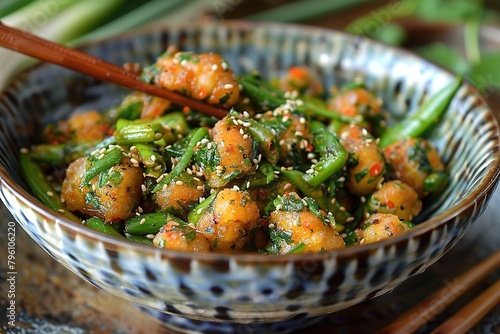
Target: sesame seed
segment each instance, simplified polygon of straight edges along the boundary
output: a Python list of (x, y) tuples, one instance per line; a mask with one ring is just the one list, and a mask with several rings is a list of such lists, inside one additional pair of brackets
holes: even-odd
[(242, 124), (244, 127), (248, 127), (247, 128), (251, 126), (251, 123), (249, 122), (245, 122)]
[(345, 207), (342, 206), (338, 208), (340, 209), (338, 210), (342, 211), (346, 211)]
[(20, 149), (20, 152), (24, 154), (30, 153), (29, 152), (29, 150), (28, 149), (23, 147), (23, 148)]
[(289, 119), (289, 117), (288, 116), (284, 116), (282, 119), (283, 124), (284, 123), (288, 121)]
[(228, 89), (228, 90), (233, 88), (235, 86), (232, 84), (225, 84), (224, 87), (224, 89)]
[(366, 201), (366, 197), (365, 196), (361, 196), (360, 199), (362, 203), (365, 203)]
[(105, 148), (103, 148), (98, 151), (100, 152), (98, 153), (103, 154), (107, 152), (107, 149)]
[(140, 205), (137, 209), (138, 212), (142, 214), (143, 212), (143, 210), (141, 206)]
[(332, 203), (330, 204), (334, 204), (336, 202), (336, 198), (332, 198), (330, 202)]
[(54, 196), (54, 193), (50, 191), (48, 191), (46, 192), (47, 196), (52, 197)]
[(138, 160), (134, 158), (131, 158), (130, 161), (132, 164), (139, 164)]
[(158, 165), (154, 167), (154, 170), (157, 171), (161, 169), (163, 167), (160, 165)]
[(158, 140), (162, 138), (164, 136), (160, 133), (155, 133), (154, 138), (156, 140)]
[(61, 198), (61, 202), (64, 203), (67, 201), (63, 198)]
[(244, 135), (244, 131), (241, 127), (240, 130), (241, 131), (239, 131), (241, 135)]
[(238, 126), (240, 124), (234, 119), (232, 119), (233, 124)]
[(199, 178), (195, 177), (193, 177), (193, 180), (197, 181), (201, 181)]
[(248, 118), (250, 117), (249, 113), (247, 111), (243, 111), (243, 117)]
[(146, 186), (143, 184), (141, 184), (141, 188), (142, 192), (146, 192), (147, 190)]
[(249, 137), (248, 134), (244, 134), (243, 137), (243, 139), (247, 139)]
[(349, 217), (346, 219), (346, 223), (347, 221), (348, 223), (353, 221), (356, 219), (353, 217)]
[(156, 156), (154, 155), (152, 155), (151, 158), (152, 161), (156, 161)]
[(228, 64), (225, 62), (221, 62), (221, 66), (224, 71), (226, 71), (228, 68)]
[(250, 185), (250, 181), (247, 181), (246, 186), (248, 188), (249, 188), (251, 184)]
[(58, 209), (58, 212), (63, 213), (66, 211), (63, 209)]
[(291, 188), (292, 186), (292, 184), (290, 183), (286, 183), (284, 187), (284, 190), (287, 190)]
[(311, 159), (311, 163), (316, 164), (318, 163), (318, 160), (316, 158), (312, 158), (314, 159)]
[(201, 197), (198, 199), (199, 203), (202, 203), (205, 199), (205, 197), (201, 196), (203, 197)]
[(345, 182), (345, 180), (346, 180), (344, 176), (340, 177), (336, 180), (339, 182)]
[(97, 159), (99, 160), (103, 158), (105, 155), (104, 154), (100, 154)]
[(218, 69), (218, 65), (217, 64), (213, 64), (211, 68), (213, 70), (211, 71), (216, 71)]
[(196, 190), (203, 191), (204, 189), (205, 188), (201, 185), (200, 185), (196, 187), (198, 189)]
[(143, 217), (140, 221), (140, 225), (144, 224), (146, 221), (145, 217), (144, 219)]
[(186, 168), (186, 172), (190, 175), (192, 175), (193, 172), (192, 171), (190, 168)]
[(236, 185), (234, 185), (232, 189), (238, 191), (241, 189)]
[(175, 182), (175, 184), (180, 186), (183, 185), (183, 182), (179, 180)]
[(154, 239), (155, 237), (155, 235), (153, 234), (148, 234), (145, 236), (149, 239)]
[(203, 208), (199, 208), (196, 213), (199, 215), (200, 214), (203, 212)]
[(271, 223), (267, 226), (272, 229), (273, 228), (276, 226), (272, 223)]
[(210, 141), (207, 145), (207, 148), (210, 149), (212, 148), (212, 144)]
[(307, 169), (305, 173), (308, 174), (313, 174), (315, 172), (314, 169), (308, 169), (308, 171)]

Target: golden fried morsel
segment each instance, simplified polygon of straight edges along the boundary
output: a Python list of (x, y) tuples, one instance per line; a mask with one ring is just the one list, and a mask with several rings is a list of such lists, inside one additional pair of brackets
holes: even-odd
[(62, 186), (61, 198), (64, 202), (68, 210), (75, 211), (102, 218), (107, 222), (113, 222), (123, 220), (132, 217), (141, 197), (141, 185), (143, 181), (143, 170), (139, 167), (135, 167), (130, 163), (129, 159), (124, 157), (120, 163), (101, 173), (92, 179), (88, 185), (82, 185), (82, 178), (86, 170), (88, 162), (87, 157), (81, 157), (69, 165)]
[(161, 69), (161, 73), (155, 78), (155, 82), (160, 85), (169, 90), (180, 92), (199, 100), (205, 100), (211, 104), (219, 104), (225, 107), (231, 107), (238, 101), (239, 95), (239, 85), (235, 80), (233, 71), (229, 68), (229, 64), (218, 54), (212, 53), (195, 54), (191, 52), (179, 52), (173, 48), (170, 48), (163, 57), (159, 58), (156, 64)]
[(374, 192), (382, 181), (385, 170), (385, 163), (382, 151), (378, 146), (377, 143), (368, 131), (356, 125), (348, 125), (341, 128), (339, 132), (340, 141), (349, 153), (349, 157), (346, 165), (348, 174), (346, 185), (349, 191), (356, 195), (365, 196)]
[(400, 141), (386, 147), (383, 151), (387, 162), (392, 168), (392, 177), (399, 179), (411, 186), (418, 194), (420, 198), (424, 197), (428, 194), (424, 187), (424, 182), (429, 175), (434, 172), (444, 172), (445, 168), (437, 151), (431, 143), (426, 140), (418, 138), (409, 138), (405, 140)]
[(407, 221), (412, 221), (414, 217), (420, 213), (422, 207), (422, 203), (414, 189), (404, 182), (397, 180), (382, 183), (382, 186), (369, 197), (367, 204), (367, 211), (370, 213), (389, 213), (397, 215), (401, 219)]
[(365, 222), (365, 226), (368, 226), (364, 230), (364, 237), (363, 242), (366, 244), (386, 239), (399, 234), (411, 228), (409, 225), (401, 221), (396, 215), (383, 213), (377, 213), (369, 216), (369, 217)]
[(220, 251), (241, 250), (249, 240), (253, 230), (259, 226), (259, 220), (260, 216), (258, 207), (254, 201), (246, 194), (238, 190), (226, 188), (219, 192), (211, 206), (201, 217), (196, 226), (197, 230), (204, 234), (211, 244), (212, 249)]
[(210, 252), (210, 246), (208, 240), (202, 233), (198, 232), (192, 227), (182, 225), (177, 222), (172, 220), (163, 225), (160, 230), (155, 236), (152, 243), (157, 247), (162, 248), (181, 251), (206, 252)]
[(160, 211), (182, 214), (183, 213), (188, 213), (198, 202), (200, 197), (204, 196), (205, 192), (204, 191), (203, 183), (200, 179), (196, 179), (184, 172), (180, 176), (175, 178), (168, 184), (153, 195), (153, 199), (159, 207)]
[(301, 205), (302, 201), (296, 193), (287, 193), (281, 197), (283, 203), (272, 212), (269, 219), (269, 224), (275, 228), (286, 237), (279, 241), (279, 254), (284, 254), (288, 253), (296, 247), (302, 245), (301, 253), (308, 253), (333, 250), (345, 247), (345, 243), (341, 235), (322, 219), (319, 212), (312, 212), (308, 210), (306, 205)]

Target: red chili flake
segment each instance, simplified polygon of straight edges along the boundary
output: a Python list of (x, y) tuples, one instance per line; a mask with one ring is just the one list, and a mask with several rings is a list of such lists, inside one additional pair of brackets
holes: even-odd
[(390, 200), (389, 199), (386, 203), (387, 207), (391, 209), (393, 209), (395, 207), (394, 203)]
[(186, 114), (191, 111), (190, 107), (186, 106), (184, 106), (182, 111), (184, 111), (182, 112)]
[(379, 175), (382, 170), (382, 166), (380, 164), (376, 163), (372, 165), (369, 172), (372, 177), (377, 177), (375, 176)]

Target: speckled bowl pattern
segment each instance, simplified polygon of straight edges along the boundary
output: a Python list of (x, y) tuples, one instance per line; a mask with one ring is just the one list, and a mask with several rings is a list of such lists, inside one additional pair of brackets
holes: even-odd
[[(254, 331), (285, 332), (317, 321), (315, 317), (339, 310), (386, 293), (412, 276), (422, 272), (456, 244), (486, 207), (499, 179), (500, 140), (497, 116), (473, 88), (464, 83), (453, 100), (442, 124), (430, 135), (451, 174), (451, 183), (445, 192), (430, 201), (419, 225), (407, 233), (379, 243), (347, 248), (339, 251), (307, 255), (270, 256), (258, 254), (239, 254), (231, 255), (186, 253), (162, 250), (112, 238), (70, 221), (40, 204), (30, 193), (21, 175), (18, 160), (19, 149), (37, 142), (43, 124), (65, 117), (76, 108), (96, 107), (101, 109), (114, 104), (125, 94), (124, 90), (51, 65), (41, 65), (24, 72), (0, 97), (0, 156), (1, 198), (18, 222), (39, 245), (67, 268), (95, 286), (139, 305), (169, 326), (178, 330), (249, 333)], [(407, 52), (338, 32), (302, 26), (240, 22), (221, 22), (210, 24), (191, 24), (140, 32), (89, 46), (84, 50), (117, 64), (132, 62), (150, 63), (170, 45), (176, 45), (182, 50), (220, 52), (230, 63), (238, 74), (256, 69), (268, 77), (278, 76), (289, 66), (303, 64), (313, 67), (327, 85), (340, 84), (361, 76), (368, 87), (383, 99), (387, 110), (397, 117), (402, 116), (453, 79), (451, 74)]]

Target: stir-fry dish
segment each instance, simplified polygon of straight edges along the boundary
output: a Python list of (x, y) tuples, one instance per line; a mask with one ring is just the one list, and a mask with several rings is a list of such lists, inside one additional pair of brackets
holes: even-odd
[(162, 99), (135, 92), (128, 94), (119, 105), (104, 111), (91, 110), (75, 113), (69, 118), (44, 127), (41, 144), (21, 149), (20, 163), (27, 182), (37, 197), (47, 206), (89, 227), (114, 236), (165, 249), (200, 252), (257, 252), (265, 254), (289, 254), (331, 251), (354, 245), (371, 243), (397, 235), (413, 227), (412, 221), (421, 212), (423, 200), (432, 193), (440, 193), (447, 185), (449, 177), (437, 151), (422, 135), (438, 122), (459, 85), (459, 81), (454, 82), (432, 97), (418, 110), (393, 127), (382, 101), (358, 81), (342, 87), (325, 87), (308, 67), (292, 66), (282, 77), (265, 80), (257, 73), (237, 75), (220, 55), (212, 53), (197, 54), (169, 48), (153, 65), (143, 68), (129, 64), (127, 68), (136, 71), (142, 80), (227, 109), (229, 114), (221, 120)]

